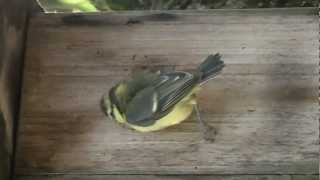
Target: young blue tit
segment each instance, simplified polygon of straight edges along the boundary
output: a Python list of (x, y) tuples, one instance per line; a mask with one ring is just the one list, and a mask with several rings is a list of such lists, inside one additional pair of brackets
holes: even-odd
[(143, 72), (139, 73), (130, 80), (122, 82), (112, 87), (108, 93), (103, 96), (101, 104), (103, 110), (107, 116), (140, 132), (148, 132), (160, 130), (180, 123), (188, 118), (193, 111), (196, 104), (196, 95), (203, 83), (212, 78), (222, 71), (224, 64), (219, 54), (210, 55), (192, 72), (179, 71), (163, 73), (157, 73)]

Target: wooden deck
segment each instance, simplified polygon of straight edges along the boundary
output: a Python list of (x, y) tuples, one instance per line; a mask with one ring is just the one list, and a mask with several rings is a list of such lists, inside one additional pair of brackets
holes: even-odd
[[(208, 174), (203, 179), (209, 179), (213, 175), (222, 175), (220, 179), (229, 180), (235, 176), (223, 177), (227, 175), (252, 174), (280, 180), (302, 178), (298, 175), (309, 175), (310, 179), (316, 179), (319, 172), (319, 117), (317, 100), (318, 92), (318, 58), (319, 54), (318, 35), (319, 30), (317, 12), (315, 8), (296, 9), (230, 10), (198, 11), (140, 12), (126, 12), (85, 15), (71, 15), (65, 14), (45, 15), (41, 14), (33, 16), (30, 21), (26, 54), (16, 165), (16, 175), (27, 179), (49, 174), (60, 174), (62, 179), (76, 179), (81, 174), (98, 179), (112, 177), (116, 174), (155, 174), (159, 175)], [(129, 77), (132, 72), (140, 69), (165, 67), (174, 68), (178, 70), (196, 67), (208, 54), (220, 52), (226, 64), (224, 71), (218, 78), (206, 84), (199, 96), (199, 100), (202, 116), (212, 125), (218, 129), (216, 141), (212, 143), (202, 140), (195, 119), (191, 118), (182, 124), (159, 132), (142, 134), (122, 127), (118, 124), (105, 118), (99, 107), (100, 98), (114, 83)], [(180, 176), (172, 176), (174, 180)]]
[(26, 1), (16, 0), (12, 0), (8, 1), (4, 0), (0, 0), (0, 180), (9, 180), (11, 168), (11, 162), (13, 161), (14, 153), (13, 153), (15, 138), (14, 134), (16, 122), (17, 122), (19, 109), (19, 99), (21, 80), (21, 76), (22, 69), (26, 30), (27, 18), (27, 5)]
[(37, 176), (20, 176), (15, 180), (319, 180), (318, 175), (43, 175)]

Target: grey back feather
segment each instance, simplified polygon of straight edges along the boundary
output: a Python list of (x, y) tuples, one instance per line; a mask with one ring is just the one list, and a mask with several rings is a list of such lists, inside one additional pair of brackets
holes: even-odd
[(133, 124), (141, 126), (147, 126), (154, 123), (156, 119), (159, 119), (167, 114), (171, 108), (173, 108), (181, 99), (187, 95), (190, 91), (197, 83), (196, 78), (192, 74), (185, 72), (174, 72), (171, 73), (160, 75), (156, 81), (155, 80), (156, 84), (146, 87), (140, 91), (136, 93), (136, 94), (129, 103), (126, 113), (127, 121)]
[(195, 73), (192, 74), (187, 72), (175, 72), (160, 74), (145, 72), (138, 73), (130, 81), (124, 82), (127, 84), (127, 88), (123, 97), (116, 97), (112, 96), (112, 91), (110, 91), (110, 97), (118, 99), (124, 104), (122, 108), (129, 123), (141, 126), (148, 126), (153, 124), (157, 120), (164, 116), (183, 98), (198, 84), (203, 82), (219, 73), (224, 68), (224, 64), (219, 54), (209, 56), (200, 64)]

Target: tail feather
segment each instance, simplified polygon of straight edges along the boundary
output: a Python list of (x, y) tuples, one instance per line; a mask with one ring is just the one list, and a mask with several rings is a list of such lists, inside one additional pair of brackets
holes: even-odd
[(223, 68), (225, 65), (223, 61), (221, 59), (221, 55), (218, 53), (214, 55), (210, 55), (199, 65), (198, 70), (200, 73), (200, 81), (203, 82), (214, 77), (221, 72)]

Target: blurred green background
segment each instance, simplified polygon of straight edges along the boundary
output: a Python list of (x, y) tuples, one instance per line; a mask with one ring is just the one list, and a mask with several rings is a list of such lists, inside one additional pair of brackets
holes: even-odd
[(251, 8), (270, 8), (293, 7), (317, 7), (319, 3), (319, 0), (37, 0), (46, 12), (93, 12), (106, 11), (129, 10), (173, 10), (196, 9), (225, 9), (232, 8), (236, 9)]

